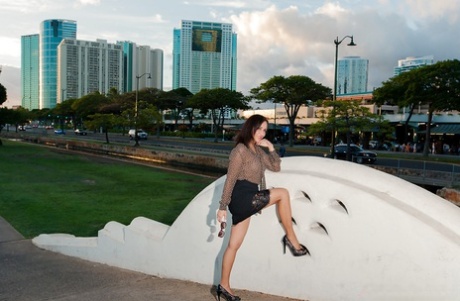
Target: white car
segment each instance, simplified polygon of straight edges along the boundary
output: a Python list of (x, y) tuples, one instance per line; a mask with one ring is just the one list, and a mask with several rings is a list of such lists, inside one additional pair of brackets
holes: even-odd
[[(148, 134), (144, 131), (142, 129), (138, 129), (137, 132), (138, 139), (142, 139), (146, 140), (148, 136)], [(130, 129), (128, 133), (130, 140), (133, 140), (135, 136), (135, 129)]]

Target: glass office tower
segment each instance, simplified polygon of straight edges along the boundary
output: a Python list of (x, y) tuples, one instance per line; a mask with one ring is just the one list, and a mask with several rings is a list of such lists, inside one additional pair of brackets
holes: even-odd
[(60, 42), (65, 38), (71, 38), (76, 39), (77, 26), (76, 21), (54, 19), (43, 21), (40, 26), (40, 40), (39, 44), (40, 50), (40, 84), (39, 109), (56, 107), (57, 93), (57, 48)]
[(368, 92), (368, 72), (369, 60), (361, 58), (357, 56), (346, 56), (338, 61), (337, 88), (337, 95), (342, 95)]
[[(117, 44), (122, 46), (123, 52), (124, 74), (124, 82), (123, 86), (125, 92), (134, 91), (139, 83), (138, 88), (141, 89), (149, 87), (163, 90), (163, 51), (160, 49), (151, 49), (150, 46), (139, 46), (132, 42), (126, 41), (118, 41)], [(151, 77), (141, 75), (149, 73)], [(138, 79), (137, 76), (143, 76)]]
[(184, 87), (194, 94), (203, 89), (226, 88), (236, 91), (236, 76), (237, 56), (236, 33), (232, 33), (232, 24), (182, 20), (181, 29), (175, 29), (173, 33), (173, 89)]
[(30, 110), (39, 109), (39, 35), (37, 34), (22, 36), (21, 39), (21, 91), (22, 97), (21, 106)]
[(408, 71), (424, 66), (431, 65), (434, 63), (434, 59), (433, 55), (428, 55), (430, 56), (416, 57), (408, 57), (405, 59), (398, 60), (398, 66), (394, 68), (394, 74), (395, 76), (407, 71)]

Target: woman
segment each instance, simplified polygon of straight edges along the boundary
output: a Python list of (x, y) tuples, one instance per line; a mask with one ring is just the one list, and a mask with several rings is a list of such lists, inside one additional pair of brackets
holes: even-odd
[(217, 294), (219, 301), (222, 294), (226, 301), (237, 301), (242, 299), (234, 295), (230, 287), (230, 274), (237, 252), (243, 241), (248, 229), (251, 216), (266, 207), (276, 204), (280, 219), (286, 234), (282, 240), (285, 250), (287, 245), (294, 256), (302, 256), (308, 254), (308, 250), (299, 243), (293, 229), (289, 191), (284, 188), (277, 188), (265, 189), (264, 170), (279, 171), (281, 160), (271, 142), (264, 138), (268, 127), (268, 122), (266, 118), (260, 115), (252, 115), (244, 124), (236, 139), (236, 147), (231, 151), (227, 175), (217, 216), (217, 220), (221, 223), (221, 230), (218, 237), (223, 237), (226, 224), (227, 206), (232, 214), (232, 229), (228, 245), (223, 255), (221, 281), (217, 288)]

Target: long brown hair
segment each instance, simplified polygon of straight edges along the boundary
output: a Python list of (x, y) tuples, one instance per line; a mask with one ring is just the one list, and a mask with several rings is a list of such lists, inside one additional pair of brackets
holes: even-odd
[(253, 136), (255, 132), (259, 129), (261, 125), (266, 121), (268, 125), (268, 120), (264, 116), (257, 114), (255, 114), (248, 118), (243, 125), (241, 130), (236, 137), (235, 142), (237, 144), (242, 143), (248, 147), (253, 139)]

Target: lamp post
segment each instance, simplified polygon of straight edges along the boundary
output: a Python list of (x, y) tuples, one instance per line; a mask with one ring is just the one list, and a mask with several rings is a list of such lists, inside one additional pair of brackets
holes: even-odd
[(274, 139), (273, 141), (277, 142), (277, 122), (276, 107), (276, 102), (274, 102)]
[[(334, 80), (333, 101), (333, 105), (335, 107), (335, 103), (337, 95), (337, 86), (338, 56), (338, 47), (346, 38), (350, 38), (350, 43), (346, 45), (349, 46), (356, 46), (356, 45), (353, 40), (353, 36), (348, 35), (344, 37), (339, 41), (338, 36), (334, 41), (334, 43), (336, 47), (335, 52), (335, 61), (334, 65), (335, 67), (334, 76)], [(334, 156), (335, 140), (335, 120), (333, 120), (332, 134), (331, 141), (331, 156)], [(332, 111), (334, 114), (334, 107), (332, 107)]]
[(135, 126), (135, 145), (133, 146), (139, 146), (138, 127), (138, 100), (139, 82), (140, 78), (148, 74), (148, 78), (150, 79), (151, 78), (151, 74), (149, 73), (144, 73), (144, 74), (136, 76), (136, 85), (135, 104), (135, 120), (134, 118)]

